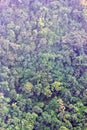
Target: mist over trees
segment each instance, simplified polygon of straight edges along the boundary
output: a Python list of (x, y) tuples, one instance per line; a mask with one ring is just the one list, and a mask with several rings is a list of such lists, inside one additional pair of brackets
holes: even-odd
[(87, 130), (87, 2), (84, 0), (25, 0), (1, 0), (0, 3), (0, 129), (3, 130)]

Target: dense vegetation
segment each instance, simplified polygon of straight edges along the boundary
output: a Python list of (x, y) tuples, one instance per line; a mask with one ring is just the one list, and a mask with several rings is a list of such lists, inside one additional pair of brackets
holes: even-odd
[(87, 130), (87, 7), (81, 4), (80, 0), (17, 0), (7, 0), (6, 5), (2, 0), (2, 4), (0, 4), (0, 130)]

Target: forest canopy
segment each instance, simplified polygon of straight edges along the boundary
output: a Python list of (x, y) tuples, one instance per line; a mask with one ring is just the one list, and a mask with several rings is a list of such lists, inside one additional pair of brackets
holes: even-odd
[(0, 130), (87, 130), (87, 1), (85, 0), (1, 0), (0, 3)]

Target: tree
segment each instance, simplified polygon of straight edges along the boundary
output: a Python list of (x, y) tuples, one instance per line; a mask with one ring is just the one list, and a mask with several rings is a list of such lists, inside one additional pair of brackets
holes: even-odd
[(33, 108), (33, 112), (34, 112), (39, 115), (40, 114), (44, 111), (38, 106), (34, 106)]
[(22, 119), (20, 123), (22, 123), (20, 125), (22, 126), (20, 128), (24, 130), (29, 130), (27, 129), (33, 130), (36, 119), (38, 117), (37, 114), (33, 113), (27, 113), (26, 115), (25, 113), (25, 118)]
[(64, 126), (62, 126), (58, 129), (61, 130), (70, 130)]
[(22, 89), (25, 93), (30, 94), (31, 94), (33, 88), (33, 84), (29, 82), (26, 82), (24, 85), (23, 89)]
[(51, 90), (52, 88), (52, 91), (56, 90), (57, 92), (61, 90), (62, 83), (57, 81), (55, 81), (52, 85)]
[(43, 93), (46, 97), (50, 98), (48, 97), (51, 97), (52, 93), (50, 89), (50, 86), (49, 85), (45, 87), (43, 91)]

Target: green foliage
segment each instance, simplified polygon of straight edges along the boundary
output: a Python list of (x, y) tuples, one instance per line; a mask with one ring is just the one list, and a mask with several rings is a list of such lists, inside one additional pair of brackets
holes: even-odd
[(62, 126), (58, 129), (61, 130), (67, 130), (69, 129), (64, 126)]
[(37, 114), (34, 113), (30, 114), (32, 113), (27, 113), (25, 117), (26, 118), (22, 120), (21, 123), (23, 129), (28, 130), (28, 129), (33, 130), (35, 121), (37, 117)]
[(1, 0), (0, 3), (0, 130), (71, 130), (87, 130), (87, 67), (87, 11), (86, 4), (82, 6), (79, 0), (64, 0), (54, 0), (25, 0), (6, 0), (8, 1)]
[(42, 113), (42, 109), (38, 106), (34, 106), (33, 108), (33, 112), (38, 113), (36, 114), (41, 114)]
[(51, 123), (51, 116), (52, 115), (48, 114), (46, 111), (42, 113), (43, 122), (48, 124)]

